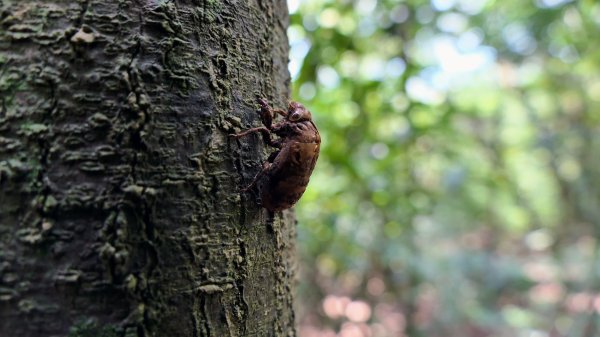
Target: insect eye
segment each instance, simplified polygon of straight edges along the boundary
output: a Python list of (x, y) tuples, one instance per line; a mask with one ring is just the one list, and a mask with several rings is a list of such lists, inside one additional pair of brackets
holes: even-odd
[(293, 121), (298, 121), (300, 119), (301, 115), (300, 113), (296, 112), (294, 113), (290, 116), (290, 120)]

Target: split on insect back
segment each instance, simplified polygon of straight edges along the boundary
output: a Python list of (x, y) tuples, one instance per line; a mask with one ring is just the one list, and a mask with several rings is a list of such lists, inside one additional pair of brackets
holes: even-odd
[[(258, 102), (260, 106), (259, 114), (264, 126), (249, 129), (240, 133), (229, 135), (238, 138), (254, 133), (261, 133), (266, 144), (276, 149), (264, 163), (262, 168), (247, 187), (241, 191), (246, 192), (256, 186), (259, 188), (262, 206), (271, 211), (279, 211), (290, 208), (298, 201), (305, 191), (319, 155), (321, 139), (317, 128), (312, 120), (311, 112), (298, 102), (290, 102), (287, 111), (270, 107), (266, 100), (258, 98)], [(275, 124), (272, 123), (277, 113), (285, 119)], [(271, 139), (272, 134), (277, 135), (278, 139)]]

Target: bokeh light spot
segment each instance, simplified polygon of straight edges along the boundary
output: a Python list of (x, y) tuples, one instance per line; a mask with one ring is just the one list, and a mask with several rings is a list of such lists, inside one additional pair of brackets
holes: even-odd
[(368, 321), (371, 316), (371, 308), (367, 302), (361, 301), (352, 301), (346, 306), (345, 310), (345, 314), (348, 318), (350, 320), (354, 322), (364, 322)]

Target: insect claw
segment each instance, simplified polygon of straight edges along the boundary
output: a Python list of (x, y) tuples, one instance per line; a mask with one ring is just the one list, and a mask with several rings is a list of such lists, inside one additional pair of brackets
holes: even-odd
[(264, 107), (268, 106), (268, 102), (266, 100), (259, 97), (258, 96), (257, 101), (260, 105)]

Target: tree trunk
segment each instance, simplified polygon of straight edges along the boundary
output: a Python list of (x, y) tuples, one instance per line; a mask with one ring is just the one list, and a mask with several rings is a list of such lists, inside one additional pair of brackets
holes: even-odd
[(2, 0), (0, 18), (0, 336), (165, 336), (295, 336), (292, 301), (295, 224), (292, 212), (278, 213), (273, 220), (258, 204), (254, 194), (238, 192), (258, 171), (266, 153), (262, 140), (254, 136), (235, 141), (227, 135), (257, 124), (255, 97), (265, 97), (280, 107), (289, 95), (286, 30), (288, 19), (285, 0), (129, 0), (45, 1)]

